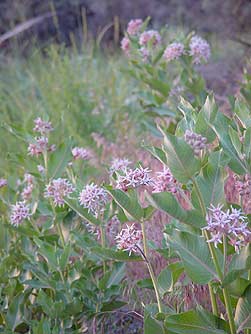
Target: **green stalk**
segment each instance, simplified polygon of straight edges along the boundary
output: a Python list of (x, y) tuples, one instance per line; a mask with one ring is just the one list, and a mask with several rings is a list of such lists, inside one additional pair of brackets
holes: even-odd
[(213, 288), (211, 283), (208, 284), (209, 289), (210, 299), (211, 301), (213, 314), (216, 316), (218, 316), (219, 313), (218, 308), (217, 301), (214, 293)]
[(148, 269), (153, 285), (157, 301), (158, 307), (159, 312), (161, 313), (163, 312), (162, 308), (161, 299), (160, 295), (156, 278), (151, 264), (149, 260), (149, 253), (147, 243), (146, 231), (145, 227), (145, 223), (142, 219), (141, 226), (142, 224), (142, 228), (143, 246), (144, 252), (138, 247), (147, 265)]
[[(103, 223), (102, 225), (101, 223), (100, 230), (101, 244), (102, 248), (105, 248), (105, 231)], [(105, 275), (106, 269), (106, 264), (104, 259), (103, 264), (103, 272)]]

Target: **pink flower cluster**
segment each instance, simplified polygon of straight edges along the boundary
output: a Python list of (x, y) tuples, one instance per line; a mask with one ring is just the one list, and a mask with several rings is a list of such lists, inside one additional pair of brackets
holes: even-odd
[(132, 162), (125, 158), (114, 158), (111, 163), (110, 169), (109, 170), (111, 176), (115, 171), (124, 171), (128, 168), (131, 163)]
[(161, 172), (157, 172), (157, 176), (153, 181), (153, 193), (167, 192), (176, 193), (178, 192), (179, 186), (176, 179), (175, 179), (170, 170), (170, 169), (165, 166)]
[(88, 149), (81, 147), (75, 147), (72, 149), (72, 153), (74, 160), (79, 160), (77, 159), (86, 160), (90, 160), (92, 157), (92, 152)]
[(0, 178), (0, 188), (1, 188), (7, 185), (7, 180), (3, 178)]
[(141, 28), (143, 23), (142, 19), (132, 19), (134, 20), (130, 20), (127, 27), (127, 33), (130, 35), (137, 35), (139, 32)]
[(203, 60), (207, 62), (209, 60), (211, 52), (210, 49), (208, 42), (199, 36), (195, 36), (191, 38), (191, 39), (189, 47), (190, 47), (190, 54), (193, 58), (193, 62), (196, 64), (200, 64)]
[(116, 188), (121, 190), (126, 191), (130, 188), (136, 188), (140, 186), (146, 185), (150, 185), (154, 182), (153, 181), (150, 175), (151, 170), (147, 168), (143, 168), (141, 165), (139, 168), (131, 169), (126, 169), (123, 174), (119, 174), (116, 181)]
[(139, 230), (134, 227), (134, 223), (130, 226), (126, 225), (126, 228), (122, 229), (121, 231), (115, 238), (117, 244), (117, 248), (121, 250), (128, 251), (130, 256), (132, 252), (137, 253), (139, 252), (139, 248), (141, 247), (142, 239), (142, 231)]
[(185, 53), (184, 46), (182, 43), (175, 42), (171, 44), (165, 49), (163, 56), (168, 62), (179, 58), (180, 57)]
[(108, 200), (108, 193), (104, 189), (93, 183), (86, 185), (80, 193), (79, 197), (79, 201), (81, 205), (85, 208), (87, 208), (90, 213), (96, 214), (101, 210), (103, 209)]
[(149, 45), (150, 44), (154, 47), (158, 46), (161, 42), (161, 37), (158, 31), (154, 30), (147, 30), (149, 31), (144, 31), (140, 36), (139, 40), (139, 44), (144, 47)]
[(232, 207), (226, 211), (226, 212), (222, 210), (222, 204), (215, 207), (212, 204), (206, 218), (207, 226), (202, 229), (208, 230), (211, 234), (212, 238), (207, 242), (213, 242), (216, 248), (220, 242), (221, 244), (223, 236), (229, 239), (229, 243), (234, 247), (236, 252), (239, 252), (240, 248), (248, 244), (251, 240), (251, 232), (248, 227), (247, 218), (241, 211), (236, 209)]
[(24, 178), (24, 183), (26, 183), (26, 187), (23, 190), (21, 194), (23, 201), (27, 201), (31, 198), (33, 189), (34, 187), (34, 179), (32, 175), (28, 173), (25, 173)]
[(199, 134), (197, 134), (189, 130), (186, 130), (184, 137), (185, 141), (192, 147), (195, 155), (198, 156), (199, 156), (202, 150), (207, 148), (207, 138), (206, 138)]
[(10, 221), (11, 224), (16, 227), (23, 223), (24, 220), (29, 218), (31, 214), (30, 215), (30, 210), (29, 208), (24, 201), (19, 201), (21, 202), (18, 202), (14, 205), (11, 206), (11, 210)]
[(241, 197), (242, 196), (249, 196), (251, 193), (251, 176), (250, 174), (246, 174), (241, 178), (243, 179), (239, 179), (236, 175), (235, 179), (236, 179), (235, 185)]
[(38, 118), (34, 120), (35, 126), (33, 129), (33, 131), (35, 131), (41, 133), (41, 135), (47, 134), (48, 133), (54, 130), (53, 129), (51, 122), (43, 121), (39, 116)]
[(130, 41), (128, 37), (124, 37), (121, 41), (121, 48), (125, 54), (129, 57), (130, 55)]
[(59, 178), (51, 181), (46, 187), (44, 195), (47, 198), (52, 198), (55, 206), (63, 206), (64, 204), (64, 198), (69, 196), (75, 190), (72, 184), (66, 179)]

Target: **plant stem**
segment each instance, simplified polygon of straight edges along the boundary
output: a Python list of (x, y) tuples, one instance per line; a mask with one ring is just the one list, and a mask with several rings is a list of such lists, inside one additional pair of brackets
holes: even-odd
[(218, 307), (216, 297), (214, 293), (213, 288), (211, 284), (211, 283), (208, 284), (209, 290), (209, 291), (212, 307), (213, 314), (216, 316), (218, 316)]
[[(100, 230), (101, 244), (102, 248), (105, 248), (105, 231), (103, 223), (102, 225), (101, 223)], [(106, 269), (106, 264), (104, 259), (103, 264), (103, 271), (105, 275)]]
[(156, 278), (151, 264), (149, 260), (149, 253), (147, 243), (146, 231), (145, 226), (145, 222), (142, 220), (141, 224), (142, 226), (143, 246), (144, 252), (139, 248), (140, 251), (147, 265), (148, 269), (153, 285), (154, 288), (157, 301), (158, 307), (159, 312), (161, 313), (163, 312), (162, 308), (161, 299), (160, 295)]

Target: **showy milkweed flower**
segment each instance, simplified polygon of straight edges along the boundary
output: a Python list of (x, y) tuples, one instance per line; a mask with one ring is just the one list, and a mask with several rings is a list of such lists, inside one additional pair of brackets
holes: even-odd
[(30, 215), (30, 210), (29, 208), (24, 201), (20, 201), (13, 205), (12, 204), (11, 209), (10, 222), (11, 224), (16, 227), (23, 223), (24, 220), (29, 218), (31, 214)]
[(240, 196), (249, 196), (251, 193), (251, 175), (249, 174), (245, 174), (240, 180), (238, 176), (235, 177), (236, 181), (235, 184), (235, 188), (236, 186), (238, 193), (239, 191)]
[(87, 208), (89, 212), (90, 212), (97, 215), (98, 211), (102, 210), (108, 200), (108, 194), (106, 190), (93, 183), (86, 185), (80, 193), (79, 196), (79, 201), (81, 205), (85, 208)]
[(135, 35), (139, 32), (141, 28), (143, 23), (142, 19), (134, 19), (130, 21), (129, 22), (127, 28), (127, 33), (130, 35)]
[(163, 56), (164, 59), (168, 61), (173, 61), (171, 60), (177, 59), (182, 56), (185, 53), (184, 46), (182, 43), (173, 42), (175, 43), (170, 44), (165, 50)]
[(144, 168), (141, 166), (138, 168), (125, 170), (123, 174), (119, 174), (116, 181), (116, 188), (121, 190), (126, 191), (130, 188), (135, 188), (137, 187), (147, 185), (145, 186), (151, 185), (153, 184), (153, 180), (150, 175), (151, 171), (149, 168)]
[(132, 162), (125, 158), (114, 158), (111, 163), (110, 170), (109, 168), (109, 173), (112, 174), (116, 171), (124, 171), (128, 168), (131, 163)]
[(244, 246), (251, 241), (251, 232), (249, 228), (248, 229), (247, 217), (243, 215), (242, 211), (232, 207), (228, 210), (226, 212), (222, 210), (222, 205), (215, 206), (211, 205), (206, 216), (207, 226), (202, 228), (210, 232), (212, 238), (207, 242), (213, 242), (216, 248), (220, 242), (222, 243), (223, 236), (229, 239), (229, 243), (235, 247), (235, 251), (238, 252), (242, 246)]
[(115, 238), (117, 244), (117, 248), (124, 251), (129, 251), (130, 256), (132, 252), (137, 253), (139, 252), (139, 248), (141, 248), (142, 240), (142, 231), (135, 228), (134, 223), (130, 226), (126, 225), (126, 228), (122, 229), (121, 231)]
[(82, 147), (75, 147), (72, 149), (72, 153), (74, 160), (79, 160), (77, 159), (86, 160), (90, 160), (92, 156), (92, 154), (90, 150)]
[(211, 52), (210, 49), (208, 42), (199, 36), (196, 36), (192, 37), (189, 45), (190, 49), (189, 53), (193, 58), (193, 62), (196, 64), (200, 64), (203, 60), (207, 62), (209, 60)]
[(44, 166), (40, 165), (37, 165), (38, 172), (43, 175), (44, 173), (45, 175), (45, 170)]
[(153, 193), (158, 193), (168, 191), (166, 192), (176, 193), (178, 190), (178, 185), (177, 181), (172, 174), (170, 170), (170, 169), (165, 166), (161, 172), (157, 172), (157, 176), (153, 181)]
[(51, 181), (46, 187), (44, 195), (47, 198), (52, 198), (55, 206), (63, 206), (64, 204), (64, 198), (69, 196), (75, 190), (72, 184), (66, 179), (59, 178)]
[(161, 37), (157, 30), (149, 30), (148, 31), (144, 31), (140, 36), (139, 40), (139, 44), (142, 46), (148, 46), (149, 43), (151, 43), (154, 47), (160, 44), (161, 42)]
[(35, 126), (33, 129), (34, 131), (39, 132), (43, 135), (54, 130), (53, 129), (51, 122), (43, 121), (39, 116), (38, 118), (34, 120)]
[(128, 37), (124, 37), (121, 41), (121, 48), (126, 55), (129, 56), (130, 56), (130, 41)]
[(7, 180), (3, 178), (0, 178), (0, 188), (1, 188), (7, 185)]
[(191, 146), (196, 156), (199, 156), (201, 151), (207, 148), (207, 138), (206, 138), (199, 134), (197, 134), (189, 130), (186, 130), (184, 137), (185, 141)]
[(32, 156), (38, 156), (44, 152), (47, 151), (48, 147), (48, 139), (49, 138), (41, 136), (43, 137), (39, 137), (35, 138), (35, 143), (30, 143), (28, 147), (28, 154)]
[(26, 201), (30, 199), (31, 199), (33, 188), (33, 184), (28, 184), (28, 186), (24, 188), (21, 194), (22, 199), (25, 201)]

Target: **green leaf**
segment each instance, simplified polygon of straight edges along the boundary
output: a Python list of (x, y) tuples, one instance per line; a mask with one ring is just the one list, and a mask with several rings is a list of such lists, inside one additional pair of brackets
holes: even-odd
[(113, 301), (105, 303), (102, 304), (101, 312), (110, 312), (118, 309), (126, 305), (127, 303), (127, 302), (116, 300), (118, 301)]
[(144, 217), (144, 211), (135, 199), (131, 197), (122, 191), (118, 189), (116, 190), (111, 189), (110, 187), (106, 187), (106, 188), (108, 192), (113, 198), (118, 205), (133, 219), (131, 220), (135, 219), (139, 221)]
[(125, 263), (116, 263), (113, 265), (113, 269), (110, 277), (107, 283), (107, 288), (109, 288), (114, 285), (118, 285), (122, 280), (125, 276)]
[(134, 255), (134, 254), (129, 255), (127, 252), (121, 250), (117, 251), (108, 248), (96, 247), (92, 247), (94, 248), (90, 248), (91, 252), (100, 256), (101, 258), (114, 260), (123, 262), (124, 261), (129, 261), (127, 262), (136, 261), (143, 261), (142, 257)]
[(38, 247), (38, 253), (44, 257), (47, 261), (49, 266), (54, 270), (57, 270), (58, 268), (58, 263), (57, 259), (56, 250), (53, 246), (37, 238), (34, 238), (34, 241)]
[(185, 271), (192, 281), (199, 284), (206, 284), (214, 278), (218, 279), (217, 275), (215, 271), (214, 266), (208, 246), (204, 238), (187, 232), (182, 232), (175, 230), (171, 235), (167, 235), (167, 241), (172, 249), (179, 255), (183, 263)]
[(59, 262), (59, 266), (62, 271), (64, 271), (68, 263), (69, 258), (71, 253), (71, 245), (69, 242), (65, 247), (61, 255)]
[(178, 181), (182, 183), (186, 183), (193, 177), (195, 173), (199, 172), (201, 166), (199, 160), (194, 157), (194, 153), (191, 147), (181, 138), (175, 137), (174, 135), (166, 134), (162, 132), (164, 136), (164, 149), (167, 155), (167, 164), (171, 171), (173, 175)]
[(227, 334), (228, 332), (221, 328), (227, 327), (225, 322), (222, 320), (205, 311), (201, 312), (193, 310), (178, 314), (166, 316), (165, 325), (167, 329), (176, 334)]
[(161, 149), (157, 147), (151, 146), (144, 146), (143, 144), (143, 148), (144, 148), (149, 152), (157, 159), (164, 164), (168, 163), (167, 162), (166, 156), (165, 152)]
[(158, 312), (158, 309), (155, 307), (151, 307), (156, 305), (147, 305), (144, 311), (144, 334), (164, 334), (165, 332), (163, 327), (162, 322), (158, 321), (155, 317), (155, 316)]
[(59, 146), (56, 150), (56, 151), (49, 155), (48, 168), (48, 173), (50, 178), (52, 179), (56, 178), (61, 177), (64, 170), (68, 164), (72, 159), (72, 155), (71, 151), (72, 143), (70, 139), (66, 144), (64, 143)]
[[(249, 128), (245, 131), (245, 133), (243, 145), (243, 150), (247, 160), (251, 161), (251, 144), (250, 146), (251, 140), (251, 127)], [(251, 174), (251, 171), (250, 172)]]
[(96, 225), (100, 225), (100, 221), (95, 218), (92, 214), (88, 212), (88, 209), (82, 207), (78, 204), (77, 200), (67, 198), (66, 200), (65, 198), (65, 203), (74, 211), (83, 219), (90, 223), (91, 224)]
[(157, 281), (159, 289), (160, 294), (162, 298), (166, 293), (170, 291), (172, 284), (172, 275), (169, 269), (167, 268), (166, 268), (162, 270), (157, 279)]
[(166, 192), (161, 192), (163, 193), (158, 193), (152, 194), (146, 193), (146, 197), (151, 205), (152, 205), (156, 208), (161, 210), (167, 213), (171, 216), (177, 219), (182, 222), (192, 225), (198, 228), (203, 227), (205, 224), (205, 220), (203, 216), (199, 210), (184, 210), (179, 203), (175, 197), (170, 193)]
[(9, 306), (5, 319), (7, 327), (13, 331), (15, 331), (16, 327), (22, 323), (23, 323), (24, 317), (24, 303), (25, 295), (22, 290), (22, 292), (15, 296), (10, 305)]
[(237, 327), (237, 331), (238, 333), (242, 331), (243, 329), (247, 328), (251, 328), (251, 285), (249, 285), (246, 289), (243, 295), (238, 301), (236, 308), (235, 315), (235, 322)]
[(238, 117), (241, 122), (243, 127), (247, 128), (251, 127), (251, 113), (249, 108), (247, 104), (243, 102), (238, 99), (236, 99), (235, 104), (234, 112)]

